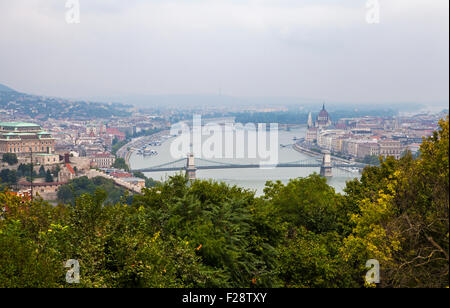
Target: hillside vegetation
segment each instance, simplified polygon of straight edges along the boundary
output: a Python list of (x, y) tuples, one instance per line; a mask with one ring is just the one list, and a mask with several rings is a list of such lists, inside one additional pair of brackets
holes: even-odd
[(42, 120), (46, 120), (50, 118), (57, 119), (84, 119), (107, 118), (113, 116), (122, 117), (130, 114), (127, 110), (130, 106), (117, 103), (111, 104), (100, 103), (84, 101), (74, 101), (65, 99), (33, 95), (18, 92), (0, 84), (0, 109), (7, 110), (12, 110), (19, 119), (22, 116), (30, 117)]

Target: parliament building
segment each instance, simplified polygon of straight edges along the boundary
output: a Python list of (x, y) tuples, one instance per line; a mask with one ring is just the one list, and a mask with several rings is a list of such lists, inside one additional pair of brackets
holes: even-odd
[(309, 113), (308, 122), (308, 128), (306, 134), (305, 141), (310, 142), (308, 143), (313, 143), (317, 142), (320, 131), (332, 125), (331, 119), (328, 112), (327, 112), (325, 108), (325, 104), (324, 104), (322, 109), (319, 113), (314, 124), (313, 122), (311, 113)]
[(43, 131), (41, 127), (36, 124), (8, 122), (0, 122), (0, 155), (6, 153), (14, 153), (18, 156), (23, 156), (28, 155), (31, 153), (37, 153), (53, 154), (55, 147), (55, 140), (50, 133)]

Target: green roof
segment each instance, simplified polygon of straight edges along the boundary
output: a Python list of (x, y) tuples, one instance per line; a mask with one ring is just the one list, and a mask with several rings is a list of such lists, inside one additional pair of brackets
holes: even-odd
[(7, 133), (0, 133), (1, 135), (8, 136), (30, 136), (39, 135), (39, 133), (28, 132), (28, 133), (9, 132)]
[(40, 125), (31, 123), (13, 122), (0, 122), (0, 127), (34, 127), (40, 127)]

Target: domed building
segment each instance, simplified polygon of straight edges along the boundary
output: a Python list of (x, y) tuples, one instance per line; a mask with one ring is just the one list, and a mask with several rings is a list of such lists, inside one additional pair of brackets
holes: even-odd
[(326, 110), (325, 108), (325, 104), (324, 103), (323, 108), (320, 112), (317, 118), (316, 125), (316, 127), (320, 128), (324, 128), (330, 126), (331, 124), (331, 120), (329, 114)]
[(50, 133), (43, 131), (41, 127), (36, 124), (8, 122), (0, 122), (0, 155), (6, 153), (14, 153), (18, 156), (22, 156), (27, 155), (32, 152), (35, 153), (50, 154), (54, 152), (55, 146), (55, 140)]

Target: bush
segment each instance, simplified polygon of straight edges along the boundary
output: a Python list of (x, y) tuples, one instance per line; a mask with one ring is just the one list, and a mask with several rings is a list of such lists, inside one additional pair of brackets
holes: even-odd
[(12, 153), (5, 153), (4, 155), (3, 153), (2, 161), (6, 163), (11, 166), (17, 164), (18, 162), (18, 160), (16, 154)]

